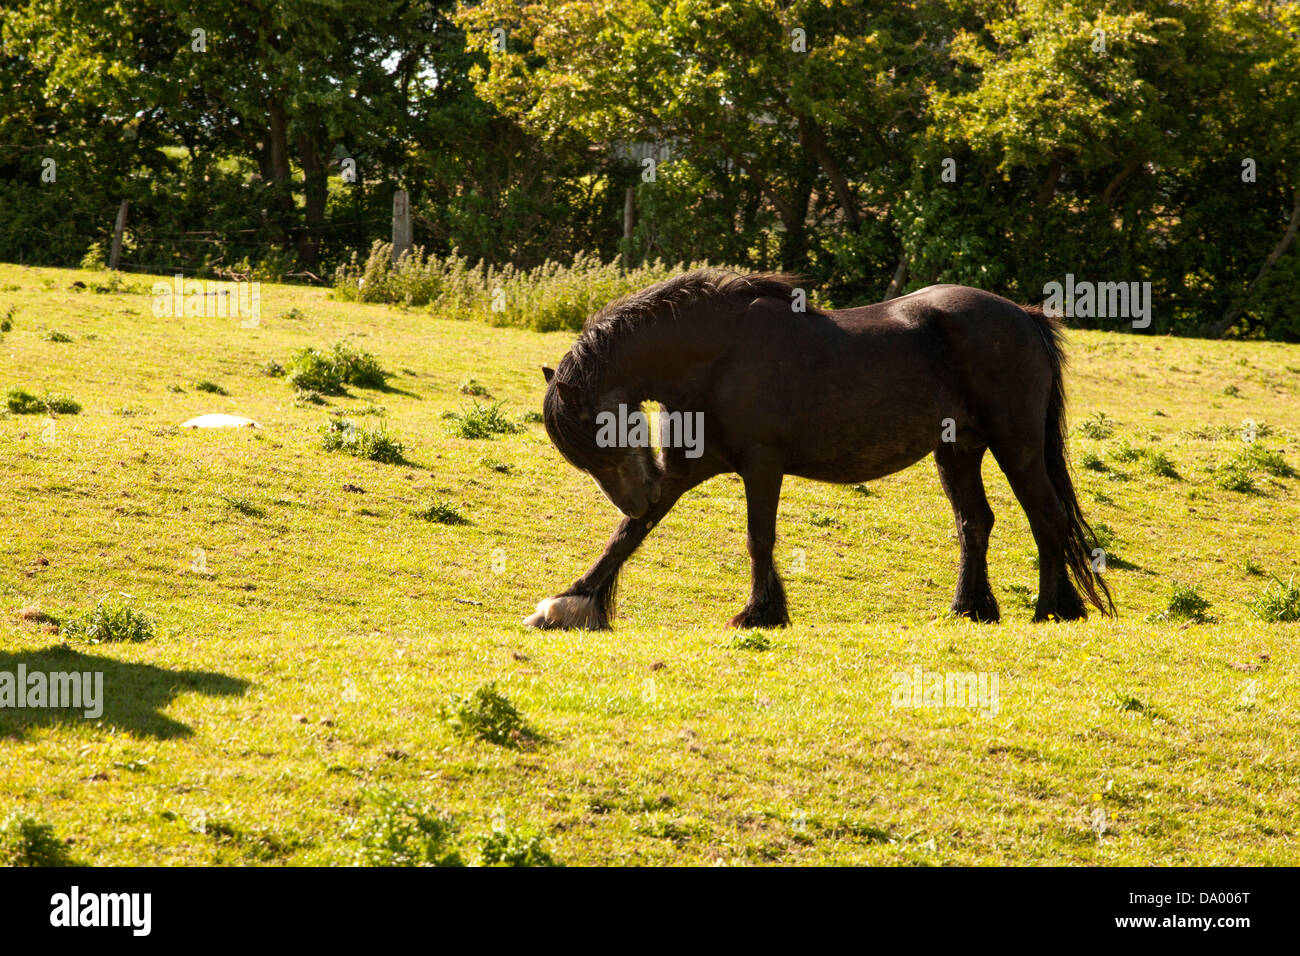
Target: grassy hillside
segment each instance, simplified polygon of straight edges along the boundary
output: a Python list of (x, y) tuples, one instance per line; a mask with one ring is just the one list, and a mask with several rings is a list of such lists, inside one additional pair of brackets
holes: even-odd
[[(155, 318), (147, 291), (111, 291), (105, 274), (0, 266), (0, 313), (13, 323), (0, 337), (0, 389), (74, 398), (80, 414), (4, 414), (0, 426), (0, 669), (103, 671), (107, 704), (97, 722), (66, 711), (0, 709), (0, 862), (32, 858), (100, 864), (402, 862), (457, 851), (465, 861), (545, 853), (564, 863), (1295, 863), (1300, 780), (1299, 623), (1263, 623), (1247, 604), (1297, 571), (1300, 483), (1262, 449), (1300, 468), (1300, 346), (1072, 333), (1072, 447), (1082, 503), (1106, 540), (1119, 620), (1030, 626), (1036, 559), (1026, 520), (990, 457), (985, 475), (996, 516), (989, 571), (1006, 620), (984, 627), (943, 617), (955, 582), (958, 549), (948, 506), (930, 461), (863, 489), (787, 481), (777, 542), (794, 627), (741, 636), (722, 627), (748, 593), (740, 481), (720, 477), (687, 497), (626, 568), (613, 633), (538, 633), (519, 626), (538, 600), (562, 590), (595, 558), (618, 517), (590, 480), (565, 464), (527, 413), (540, 408), (543, 363), (555, 364), (572, 337), (433, 319), (425, 311), (329, 301), (321, 291), (265, 285), (258, 327), (223, 318)], [(296, 404), (294, 388), (264, 366), (342, 341), (375, 354), (392, 376), (385, 391), (351, 386), (324, 406)], [(999, 678), (999, 710), (893, 707), (894, 673), (982, 672)], [(452, 701), (493, 682), (529, 728), (502, 744), (456, 733), (475, 713)], [(403, 443), (405, 463), (381, 464), (322, 448), (322, 429), (336, 411)], [(445, 414), (474, 407), (459, 387), (472, 377), (523, 431), (483, 441), (452, 437)], [(91, 644), (72, 625), (105, 596), (152, 619), (152, 639)], [(260, 429), (184, 430), (180, 422), (212, 411), (252, 417)], [(418, 514), (433, 504), (452, 505), (468, 523), (438, 523)], [(1238, 437), (1246, 418), (1257, 423), (1253, 446)], [(1196, 619), (1192, 590), (1210, 604)]]

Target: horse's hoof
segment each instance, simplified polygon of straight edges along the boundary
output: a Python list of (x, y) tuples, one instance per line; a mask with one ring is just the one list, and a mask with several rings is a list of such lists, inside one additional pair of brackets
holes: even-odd
[(567, 595), (545, 599), (538, 603), (535, 612), (523, 621), (526, 626), (544, 629), (599, 629), (605, 626), (594, 597), (580, 595)]
[(524, 619), (523, 624), (528, 627), (539, 628), (546, 628), (546, 617), (545, 613), (540, 604), (538, 608), (535, 612)]
[(727, 626), (734, 629), (760, 629), (784, 627), (789, 625), (788, 615), (780, 614), (762, 614), (752, 611), (742, 611), (729, 620)]

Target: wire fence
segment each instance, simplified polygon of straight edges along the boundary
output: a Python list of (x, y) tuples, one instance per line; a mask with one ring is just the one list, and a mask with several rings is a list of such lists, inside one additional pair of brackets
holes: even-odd
[[(195, 274), (206, 270), (221, 278), (249, 278), (249, 271), (236, 269), (234, 262), (226, 263), (224, 254), (214, 260), (210, 256), (179, 255), (176, 250), (183, 248), (198, 254), (206, 250), (226, 250), (235, 259), (256, 264), (284, 252), (308, 236), (319, 244), (337, 237), (339, 231), (380, 224), (391, 225), (389, 217), (372, 217), (363, 219), (323, 223), (280, 241), (253, 241), (245, 237), (265, 233), (264, 229), (255, 228), (224, 230), (188, 230), (173, 232), (160, 232), (145, 225), (127, 225), (124, 231), (133, 254), (131, 259), (121, 258), (117, 265), (121, 271), (137, 273), (167, 273), (178, 269)], [(284, 279), (323, 283), (328, 280), (305, 268), (281, 274)], [(350, 245), (361, 253), (369, 250), (370, 238)], [(53, 239), (55, 234), (45, 230), (36, 231)], [(156, 258), (150, 253), (155, 250), (164, 252)]]

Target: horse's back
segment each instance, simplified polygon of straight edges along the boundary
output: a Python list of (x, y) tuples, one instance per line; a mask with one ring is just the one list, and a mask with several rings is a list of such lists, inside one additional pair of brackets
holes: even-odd
[(1044, 337), (1043, 320), (1002, 296), (975, 288), (952, 284), (933, 285), (897, 298), (858, 308), (827, 313), (834, 322), (852, 337), (868, 342), (896, 338), (909, 341), (919, 353), (926, 355), (938, 374), (966, 379), (966, 386), (982, 391), (991, 372), (1006, 385), (1019, 378), (1027, 388), (1042, 388), (1050, 379), (1051, 367)]
[[(781, 404), (795, 406), (792, 473), (829, 481), (865, 481), (900, 469), (928, 454), (942, 438), (944, 422), (952, 421), (961, 439), (979, 440), (1044, 421), (1052, 373), (1038, 320), (1011, 301), (995, 294), (959, 285), (935, 285), (880, 304), (827, 312), (810, 320), (805, 348), (782, 348), (780, 364), (789, 372), (803, 364), (806, 373), (789, 375)], [(771, 398), (755, 396), (757, 407), (767, 406)], [(792, 403), (789, 398), (792, 389), (801, 397)]]
[(986, 322), (1004, 321), (1023, 325), (1026, 315), (1021, 307), (1000, 295), (971, 287), (954, 284), (935, 284), (890, 300), (849, 309), (831, 311), (827, 313), (835, 322), (848, 330), (880, 328), (923, 330), (927, 327), (955, 320), (970, 319)]

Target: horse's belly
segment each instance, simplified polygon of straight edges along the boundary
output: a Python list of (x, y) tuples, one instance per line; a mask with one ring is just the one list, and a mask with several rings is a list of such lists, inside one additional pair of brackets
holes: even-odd
[(793, 446), (787, 460), (788, 473), (828, 482), (854, 483), (872, 480), (900, 471), (922, 459), (941, 442), (947, 410), (929, 400), (930, 396), (911, 394), (900, 385), (892, 391), (892, 403), (878, 394), (852, 408), (849, 401), (838, 401), (805, 417), (807, 425), (799, 430), (799, 439)]
[(838, 456), (828, 460), (803, 460), (790, 462), (786, 468), (786, 473), (809, 479), (834, 483), (856, 483), (869, 481), (901, 471), (927, 456), (932, 450), (932, 446), (923, 449), (913, 448), (896, 451), (884, 451), (880, 449), (864, 450), (863, 454)]

